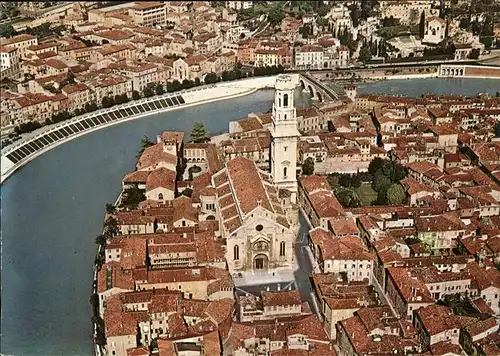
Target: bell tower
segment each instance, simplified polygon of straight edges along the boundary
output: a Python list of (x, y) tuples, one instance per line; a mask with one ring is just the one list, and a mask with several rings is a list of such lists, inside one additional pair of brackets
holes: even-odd
[(297, 181), (296, 176), (297, 154), (297, 145), (300, 134), (297, 128), (297, 124), (296, 111), (294, 103), (294, 92), (296, 84), (295, 78), (290, 75), (282, 74), (277, 77), (275, 88), (275, 96), (272, 113), (272, 125), (270, 130), (272, 138), (271, 145), (271, 157), (270, 168), (274, 183), (280, 189), (290, 190), (292, 202), (296, 202), (297, 194)]

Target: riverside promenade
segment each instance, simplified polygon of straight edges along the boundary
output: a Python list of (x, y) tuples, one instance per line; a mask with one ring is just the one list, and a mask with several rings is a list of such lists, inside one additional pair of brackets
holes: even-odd
[(273, 88), (276, 76), (258, 77), (229, 82), (224, 82), (185, 90), (130, 102), (90, 113), (59, 123), (46, 126), (26, 135), (20, 140), (13, 144), (8, 146), (1, 151), (0, 163), (1, 169), (1, 178), (0, 183), (2, 183), (17, 170), (32, 160), (51, 149), (80, 136), (112, 125), (177, 109), (248, 95), (260, 89)]

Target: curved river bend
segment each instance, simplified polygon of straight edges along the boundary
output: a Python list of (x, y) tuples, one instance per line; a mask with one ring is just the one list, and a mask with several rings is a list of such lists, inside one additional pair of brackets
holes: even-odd
[[(18, 171), (1, 187), (2, 289), (1, 352), (8, 355), (92, 355), (92, 346), (89, 296), (91, 291), (92, 275), (91, 268), (95, 251), (94, 238), (101, 230), (105, 203), (114, 201), (120, 190), (120, 183), (124, 174), (133, 170), (140, 140), (145, 134), (152, 139), (163, 130), (189, 131), (196, 120), (202, 120), (213, 134), (227, 131), (229, 121), (245, 117), (251, 112), (265, 112), (270, 109), (274, 92), (266, 89), (247, 96), (174, 111), (116, 125), (80, 137), (44, 154)], [(396, 90), (399, 94), (416, 95), (426, 92), (468, 94), (498, 90), (498, 80), (494, 86), (487, 80), (456, 80), (431, 79), (424, 81), (416, 80), (388, 81), (360, 86), (359, 92), (390, 92)]]

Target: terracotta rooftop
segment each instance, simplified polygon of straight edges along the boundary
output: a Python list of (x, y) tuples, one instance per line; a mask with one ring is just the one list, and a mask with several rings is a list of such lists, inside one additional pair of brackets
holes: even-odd
[(142, 154), (137, 163), (137, 169), (142, 170), (147, 169), (151, 167), (154, 167), (160, 163), (164, 162), (175, 166), (177, 162), (177, 157), (174, 155), (163, 151), (163, 143), (158, 143), (145, 149)]
[(236, 199), (243, 214), (247, 214), (259, 206), (261, 206), (271, 212), (275, 212), (270, 202), (257, 168), (254, 162), (246, 158), (241, 157), (237, 157), (227, 163), (227, 171), (230, 178)]
[(262, 302), (264, 307), (269, 306), (269, 307), (276, 306), (282, 306), (286, 305), (290, 306), (303, 304), (298, 290), (293, 290), (291, 291), (262, 292)]
[(146, 180), (146, 191), (150, 191), (157, 188), (163, 188), (167, 189), (171, 191), (175, 191), (176, 174), (177, 173), (164, 167), (159, 167), (149, 173)]

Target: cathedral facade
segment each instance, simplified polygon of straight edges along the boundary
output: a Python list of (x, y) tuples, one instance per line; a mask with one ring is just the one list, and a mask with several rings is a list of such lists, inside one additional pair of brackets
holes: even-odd
[(255, 162), (247, 158), (237, 157), (228, 161), (222, 170), (213, 175), (212, 183), (216, 190), (217, 212), (221, 236), (226, 239), (226, 258), (230, 273), (247, 272), (269, 272), (281, 269), (290, 269), (294, 267), (295, 254), (294, 246), (298, 230), (298, 211), (296, 207), (297, 185), (296, 173), (298, 130), (293, 96), (297, 78), (287, 75), (278, 75), (272, 113), (270, 173), (258, 168)]

